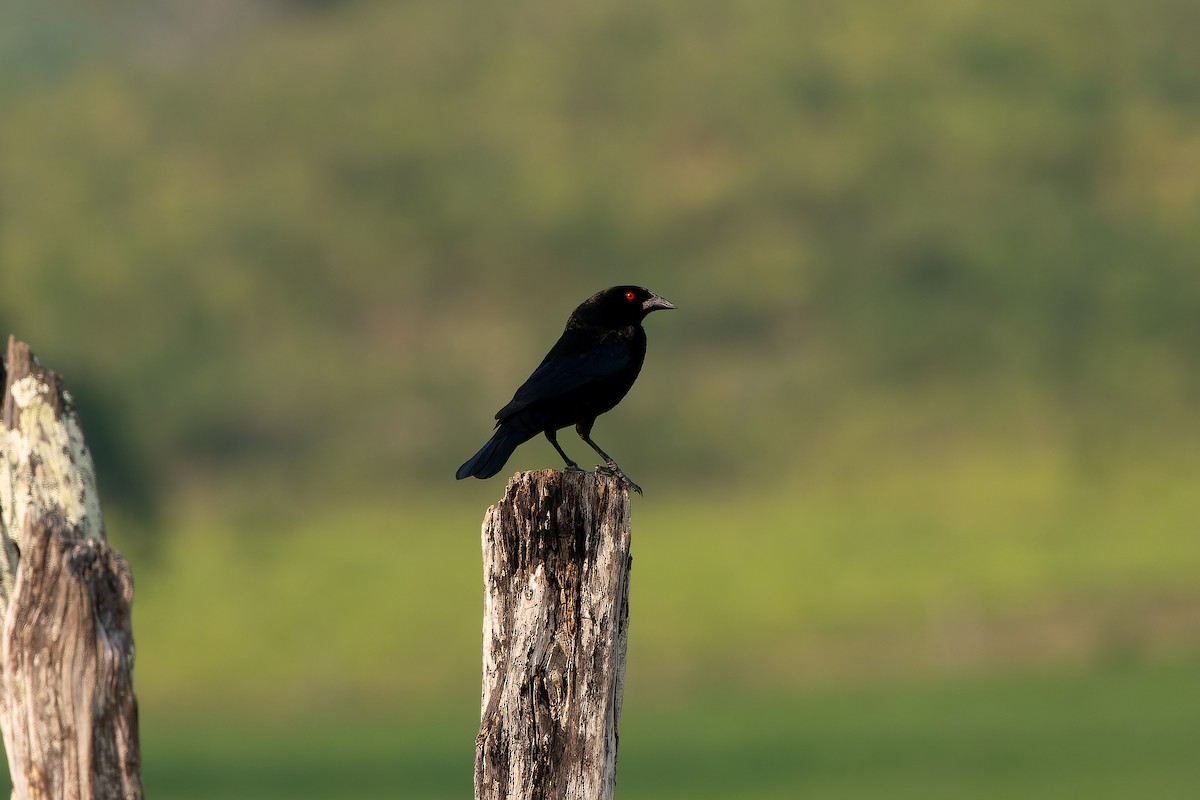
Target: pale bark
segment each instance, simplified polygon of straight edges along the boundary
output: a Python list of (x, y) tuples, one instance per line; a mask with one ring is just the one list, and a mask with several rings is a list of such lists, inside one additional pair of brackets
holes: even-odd
[(15, 800), (95, 800), (142, 799), (136, 701), (132, 681), (134, 649), (131, 623), (132, 577), (126, 561), (106, 543), (92, 460), (70, 397), (63, 389), (60, 376), (41, 366), (25, 344), (10, 339), (0, 381), (4, 388), (0, 434), (0, 532), (4, 556), (0, 563), (0, 716)]
[(485, 593), (481, 727), (476, 744), (475, 792), (477, 800), (611, 800), (615, 786), (617, 758), (617, 728), (622, 701), (629, 618), (630, 512), (628, 489), (617, 479), (585, 473), (548, 471), (520, 473), (511, 479), (501, 502), (487, 511), (482, 531)]

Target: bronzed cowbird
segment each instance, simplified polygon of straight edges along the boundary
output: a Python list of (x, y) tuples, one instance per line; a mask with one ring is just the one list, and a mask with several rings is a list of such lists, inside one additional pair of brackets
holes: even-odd
[(555, 436), (560, 429), (574, 425), (579, 436), (603, 458), (606, 466), (597, 469), (619, 477), (640, 494), (642, 490), (621, 471), (616, 462), (591, 439), (590, 434), (597, 416), (614, 408), (631, 388), (643, 364), (646, 351), (646, 335), (641, 321), (654, 310), (676, 308), (671, 302), (644, 288), (636, 286), (616, 286), (594, 294), (573, 311), (559, 340), (514, 395), (512, 401), (496, 413), (496, 431), (490, 440), (455, 473), (458, 480), (471, 476), (487, 479), (500, 471), (518, 446), (542, 432), (565, 462), (567, 470), (580, 468), (561, 448)]

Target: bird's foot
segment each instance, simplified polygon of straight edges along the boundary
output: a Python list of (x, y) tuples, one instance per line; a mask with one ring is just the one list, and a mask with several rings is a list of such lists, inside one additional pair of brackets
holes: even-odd
[(562, 472), (587, 472), (579, 466), (576, 462), (572, 461), (568, 461), (564, 467)]
[(610, 461), (605, 465), (596, 465), (596, 474), (605, 475), (619, 478), (627, 487), (644, 496), (641, 487), (626, 476), (614, 461)]

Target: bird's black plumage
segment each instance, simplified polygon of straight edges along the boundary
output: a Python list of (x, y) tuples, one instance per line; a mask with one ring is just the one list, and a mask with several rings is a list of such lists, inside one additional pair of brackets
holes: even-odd
[(594, 443), (589, 436), (596, 417), (614, 408), (631, 388), (641, 368), (646, 351), (646, 335), (641, 323), (645, 316), (656, 310), (676, 308), (672, 303), (640, 286), (616, 286), (595, 294), (573, 311), (560, 338), (506, 406), (496, 413), (496, 431), (492, 438), (456, 472), (456, 478), (489, 478), (500, 471), (517, 446), (543, 432), (570, 469), (579, 469), (558, 444), (556, 431), (574, 425), (579, 435), (605, 460), (608, 471), (625, 479), (637, 492), (642, 490), (625, 477), (614, 460)]

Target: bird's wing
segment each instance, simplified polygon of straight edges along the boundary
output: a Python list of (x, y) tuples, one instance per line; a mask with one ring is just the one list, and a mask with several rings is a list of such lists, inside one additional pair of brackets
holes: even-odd
[(536, 402), (559, 396), (593, 382), (614, 376), (630, 366), (634, 358), (627, 343), (615, 342), (596, 346), (582, 352), (564, 353), (556, 346), (515, 393), (512, 401), (496, 414), (496, 419), (502, 421)]

